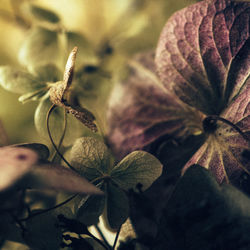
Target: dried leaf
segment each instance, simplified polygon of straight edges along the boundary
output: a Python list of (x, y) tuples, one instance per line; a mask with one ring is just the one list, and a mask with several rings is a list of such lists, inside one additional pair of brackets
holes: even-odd
[(236, 96), (243, 86), (249, 74), (250, 59), (249, 46), (249, 3), (243, 3), (225, 0), (213, 0), (211, 1), (202, 1), (177, 12), (169, 19), (162, 31), (159, 41), (156, 53), (156, 63), (159, 74), (164, 86), (186, 103), (208, 115), (214, 114), (219, 115), (230, 101)]
[(79, 106), (73, 105), (70, 103), (69, 99), (69, 93), (70, 93), (69, 89), (71, 85), (73, 79), (74, 69), (77, 51), (77, 47), (74, 47), (69, 56), (66, 64), (63, 81), (60, 81), (56, 83), (50, 88), (49, 93), (51, 102), (56, 105), (64, 108), (65, 109), (83, 123), (86, 127), (90, 128), (93, 132), (97, 132), (97, 128), (95, 123), (94, 122), (95, 118), (93, 114), (89, 111), (86, 109)]
[(167, 134), (171, 134), (177, 137), (186, 137), (187, 135), (200, 133), (202, 129), (202, 114), (198, 112), (194, 112), (192, 108), (186, 105), (175, 96), (171, 95), (170, 91), (166, 90), (155, 73), (154, 58), (154, 54), (150, 52), (138, 55), (135, 60), (129, 67), (129, 76), (124, 82), (116, 85), (110, 99), (108, 114), (109, 130), (108, 135), (109, 141), (116, 155), (120, 159), (130, 152), (138, 149), (142, 149), (156, 140)]
[(232, 127), (227, 124), (217, 121), (217, 127), (216, 131), (207, 137), (206, 141), (187, 163), (184, 168), (184, 172), (191, 164), (198, 164), (211, 170), (214, 174), (218, 182), (228, 181), (238, 177), (244, 171), (250, 174), (250, 163), (249, 159), (243, 156), (243, 152), (250, 150), (249, 142), (250, 130), (250, 105), (249, 101), (250, 91), (250, 85), (248, 84), (245, 89), (231, 104), (223, 113), (222, 117), (235, 124), (239, 128), (240, 128), (245, 135), (244, 137)]
[[(202, 1), (177, 12), (168, 20), (161, 34), (156, 53), (156, 65), (163, 87), (159, 88), (160, 81), (150, 74), (146, 74), (144, 69), (143, 79), (134, 68), (131, 73), (134, 78), (135, 83), (131, 84), (132, 77), (122, 87), (119, 98), (112, 100), (109, 119), (110, 123), (109, 139), (118, 156), (123, 155), (137, 148), (142, 148), (154, 142), (158, 139), (162, 141), (166, 138), (185, 138), (184, 134), (193, 135), (204, 134), (205, 142), (185, 167), (186, 168), (194, 163), (198, 163), (212, 171), (220, 183), (225, 180), (232, 180), (234, 173), (244, 171), (250, 174), (249, 157), (243, 157), (249, 150), (249, 143), (246, 138), (249, 134), (249, 83), (250, 62), (249, 29), (249, 19), (250, 3), (243, 3), (226, 0), (212, 0), (210, 1)], [(206, 128), (205, 123), (211, 115), (227, 119), (226, 123), (219, 120), (213, 123), (214, 128), (210, 125)], [(152, 70), (153, 61), (148, 58), (142, 60), (143, 66)], [(235, 124), (245, 135), (234, 129), (228, 122)], [(133, 90), (132, 86), (141, 86)]]

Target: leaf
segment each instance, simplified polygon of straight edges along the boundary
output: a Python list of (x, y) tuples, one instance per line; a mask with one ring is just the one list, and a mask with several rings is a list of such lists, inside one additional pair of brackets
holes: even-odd
[(120, 159), (130, 152), (138, 149), (142, 149), (164, 135), (169, 134), (179, 137), (185, 137), (188, 135), (199, 134), (202, 129), (201, 122), (203, 116), (199, 112), (195, 112), (189, 107), (180, 101), (167, 90), (165, 88), (155, 74), (154, 58), (154, 54), (150, 52), (138, 55), (133, 63), (129, 67), (129, 77), (123, 83), (116, 85), (110, 99), (110, 103), (108, 113), (108, 117), (109, 129), (108, 134), (109, 142), (116, 155)]
[(186, 164), (183, 171), (191, 165), (194, 164), (198, 164), (203, 166), (212, 171), (219, 183), (226, 181), (234, 181), (233, 179), (239, 177), (240, 173), (245, 172), (250, 174), (250, 164), (249, 159), (245, 159), (243, 156), (243, 152), (249, 150), (249, 143), (250, 127), (250, 111), (249, 106), (250, 87), (249, 83), (237, 98), (236, 98), (222, 114), (222, 117), (235, 124), (245, 134), (245, 138), (238, 132), (227, 124), (218, 121), (216, 131), (208, 136), (207, 140)]
[(60, 22), (60, 19), (57, 14), (56, 14), (50, 10), (45, 9), (38, 6), (32, 4), (30, 7), (30, 10), (34, 17), (38, 19), (38, 20), (45, 21), (53, 23), (57, 23)]
[[(56, 224), (57, 224), (57, 219), (53, 212), (49, 212), (41, 214), (40, 216), (35, 216), (26, 221), (26, 227), (27, 231), (25, 233), (24, 237), (27, 245), (31, 247), (33, 249), (39, 249), (53, 250), (60, 249), (60, 245), (62, 241), (62, 233), (60, 229)], [(39, 212), (43, 210), (36, 210), (32, 212), (34, 213)]]
[(108, 184), (107, 182), (107, 191), (106, 189), (107, 196), (105, 216), (105, 221), (108, 227), (112, 230), (117, 230), (127, 219), (129, 215), (129, 203), (128, 198), (124, 191), (123, 191), (118, 187), (109, 182)]
[(37, 166), (33, 168), (30, 174), (30, 180), (26, 182), (32, 188), (40, 188), (51, 189), (55, 191), (63, 191), (71, 193), (93, 194), (100, 195), (104, 193), (86, 180), (86, 179), (75, 172), (65, 167), (60, 165), (50, 164), (37, 165)]
[(161, 175), (162, 171), (162, 166), (158, 159), (152, 155), (146, 152), (140, 151), (134, 151), (125, 157), (121, 162), (116, 165), (114, 169), (112, 169), (111, 176), (112, 180), (113, 180), (118, 184), (120, 188), (127, 190), (131, 189), (135, 189), (138, 184), (142, 184), (142, 190), (145, 190), (150, 187), (155, 180)]
[(70, 158), (70, 162), (73, 167), (83, 176), (90, 180), (94, 180), (95, 178), (102, 177), (106, 175), (110, 174), (111, 170), (113, 167), (113, 160), (111, 155), (106, 145), (102, 142), (92, 137), (84, 137), (77, 139), (72, 148)]
[(156, 63), (159, 74), (164, 86), (186, 103), (194, 107), (208, 115), (221, 113), (223, 109), (227, 106), (228, 101), (233, 99), (245, 83), (245, 81), (249, 75), (250, 60), (249, 59), (249, 31), (248, 27), (249, 21), (249, 3), (244, 3), (222, 0), (213, 0), (211, 1), (202, 1), (177, 12), (169, 19), (162, 31), (159, 41), (156, 53)]
[(1, 66), (0, 69), (0, 85), (5, 89), (12, 92), (20, 94), (24, 94), (28, 92), (31, 92), (36, 91), (45, 87), (46, 85), (41, 81), (36, 78), (31, 74), (24, 70), (16, 68), (9, 66)]
[(78, 105), (73, 105), (69, 103), (69, 89), (71, 85), (73, 79), (74, 67), (76, 58), (77, 48), (78, 47), (74, 47), (70, 54), (66, 64), (63, 81), (60, 81), (55, 84), (50, 88), (49, 93), (51, 102), (56, 105), (65, 108), (68, 112), (72, 114), (79, 120), (87, 127), (91, 129), (92, 131), (97, 132), (97, 128), (94, 122), (95, 118), (93, 114), (89, 111), (87, 109), (83, 108)]
[(32, 167), (38, 160), (38, 156), (35, 152), (31, 150), (26, 148), (8, 147), (1, 147), (0, 150), (0, 170), (1, 168), (0, 175), (0, 191), (2, 191), (6, 189), (12, 185), (17, 181), (19, 180), (30, 171)]
[(61, 79), (62, 73), (58, 68), (56, 65), (52, 64), (47, 64), (45, 65), (40, 65), (32, 69), (34, 74), (39, 80), (44, 82), (51, 83), (59, 81)]
[[(130, 87), (121, 92), (119, 98), (112, 100), (109, 118), (110, 127), (109, 132), (109, 139), (115, 153), (119, 157), (136, 149), (150, 149), (151, 145), (170, 140), (185, 140), (189, 136), (199, 135), (204, 138), (204, 143), (186, 165), (185, 169), (194, 163), (204, 166), (212, 171), (220, 183), (224, 181), (235, 181), (244, 170), (249, 175), (249, 159), (241, 155), (249, 150), (249, 97), (249, 74), (250, 70), (249, 35), (248, 23), (249, 19), (249, 3), (220, 0), (210, 0), (197, 3), (175, 13), (167, 22), (160, 37), (156, 53), (156, 68), (161, 80), (155, 80), (155, 76), (143, 74), (146, 79), (143, 81), (136, 76), (134, 86), (139, 85), (139, 80), (144, 84), (134, 92), (130, 78), (126, 84)], [(146, 56), (142, 56), (140, 62), (153, 72), (153, 60)], [(151, 89), (159, 87), (162, 81), (162, 85), (159, 94)], [(146, 101), (139, 102), (148, 92)], [(213, 117), (214, 124), (206, 124)], [(134, 70), (130, 73), (133, 75), (138, 72)], [(128, 118), (122, 118), (125, 112)], [(148, 125), (152, 120), (153, 126)], [(240, 130), (246, 135), (242, 136)], [(148, 80), (151, 85), (146, 85)], [(171, 110), (169, 115), (166, 111)], [(234, 129), (235, 125), (238, 129)]]
[(17, 147), (20, 148), (18, 147), (26, 148), (30, 149), (36, 152), (41, 160), (47, 160), (49, 156), (50, 153), (48, 147), (46, 145), (38, 143), (24, 143), (20, 144), (16, 144), (11, 146)]
[(63, 56), (61, 45), (60, 34), (54, 31), (52, 31), (42, 27), (34, 27), (31, 31), (26, 38), (20, 49), (19, 54), (19, 61), (31, 70), (35, 67), (42, 65), (53, 64), (57, 65), (60, 67), (62, 62)]
[(207, 250), (212, 249), (249, 249), (250, 243), (247, 231), (248, 232), (250, 225), (249, 220), (250, 212), (250, 201), (248, 197), (230, 185), (223, 185), (221, 188), (216, 181), (206, 169), (198, 165), (192, 165), (185, 173), (178, 183), (176, 188), (173, 194), (169, 200), (165, 208), (164, 214), (160, 220), (160, 227), (158, 231), (158, 236), (156, 241), (159, 245), (156, 246), (157, 249), (181, 249), (194, 250), (203, 249)]
[[(83, 197), (79, 196), (75, 199), (75, 203), (74, 210), (75, 210), (76, 218), (83, 223), (88, 226), (97, 224), (99, 220), (99, 217), (103, 212), (105, 204), (105, 196), (87, 196)], [(99, 188), (99, 189), (103, 190), (103, 183), (100, 183), (95, 186)]]

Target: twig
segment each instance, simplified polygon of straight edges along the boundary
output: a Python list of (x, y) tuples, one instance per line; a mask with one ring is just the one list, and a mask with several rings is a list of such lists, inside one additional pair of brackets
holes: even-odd
[(31, 214), (31, 215), (26, 218), (20, 219), (19, 222), (21, 222), (26, 221), (34, 217), (48, 212), (64, 205), (69, 202), (77, 196), (79, 194), (75, 194), (64, 201), (52, 207), (41, 211), (36, 213)]
[(53, 111), (57, 106), (53, 104), (50, 108), (47, 114), (46, 121), (47, 125), (47, 129), (49, 137), (53, 146), (55, 149), (57, 153), (61, 158), (68, 166), (70, 169), (76, 172), (77, 172), (71, 165), (64, 157), (60, 152), (57, 147), (54, 141), (53, 140), (49, 127), (49, 120), (50, 116)]
[(113, 244), (112, 249), (115, 250), (115, 247), (117, 243), (121, 229), (122, 225), (121, 225), (118, 230), (116, 234), (116, 236)]

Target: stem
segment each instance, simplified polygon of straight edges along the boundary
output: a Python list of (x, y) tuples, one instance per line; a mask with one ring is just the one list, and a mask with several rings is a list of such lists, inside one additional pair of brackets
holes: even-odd
[(26, 218), (18, 220), (21, 222), (26, 221), (34, 217), (48, 212), (64, 205), (69, 202), (77, 196), (79, 194), (75, 194), (64, 201), (58, 204), (53, 207), (49, 208), (39, 212), (32, 214)]
[[(60, 148), (65, 137), (67, 125), (67, 113), (65, 109), (64, 112), (64, 123), (63, 132), (62, 134), (57, 148), (58, 148), (59, 151), (60, 149)], [(57, 151), (55, 151), (53, 156), (52, 158), (52, 162), (54, 161), (57, 153)]]
[(51, 115), (53, 111), (57, 106), (53, 104), (50, 108), (47, 114), (46, 121), (47, 125), (47, 129), (49, 137), (53, 146), (55, 149), (57, 153), (61, 158), (68, 166), (70, 169), (76, 172), (77, 172), (64, 157), (60, 152), (57, 147), (51, 135), (51, 133), (49, 127), (49, 121), (50, 115)]
[(121, 225), (118, 230), (116, 234), (116, 235), (113, 245), (112, 249), (115, 250), (115, 247), (117, 243), (121, 229), (122, 225)]
[(95, 227), (100, 236), (105, 244), (105, 245), (109, 246), (109, 250), (110, 248), (110, 246), (103, 233), (97, 224), (96, 226), (95, 224)]
[(103, 242), (91, 233), (89, 231), (89, 236), (91, 237), (96, 241), (107, 250), (111, 249), (110, 248), (109, 244), (108, 243), (106, 244), (105, 245), (106, 241), (105, 243)]
[(205, 119), (216, 120), (214, 121), (218, 120), (227, 124), (236, 130), (249, 144), (249, 137), (248, 139), (246, 135), (245, 137), (245, 135), (238, 126), (228, 120), (221, 117), (214, 115), (210, 115), (212, 116), (209, 116)]

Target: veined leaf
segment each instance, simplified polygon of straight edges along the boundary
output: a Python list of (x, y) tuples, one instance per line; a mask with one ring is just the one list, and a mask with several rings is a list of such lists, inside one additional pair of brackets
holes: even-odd
[(113, 160), (111, 155), (108, 149), (104, 143), (92, 137), (84, 137), (77, 139), (73, 146), (71, 151), (70, 162), (73, 167), (82, 175), (86, 177), (86, 178), (90, 180), (110, 174), (111, 170), (113, 167)]
[(150, 187), (153, 182), (161, 175), (162, 171), (162, 166), (158, 159), (152, 155), (146, 152), (142, 151), (134, 151), (128, 155), (112, 169), (111, 176), (114, 181), (123, 189), (127, 190), (131, 189), (135, 189), (138, 184), (142, 184), (142, 190), (145, 190)]
[(202, 127), (201, 123), (203, 115), (199, 112), (194, 112), (192, 108), (185, 104), (181, 101), (164, 87), (155, 73), (154, 59), (154, 55), (152, 52), (143, 54), (137, 56), (129, 68), (129, 75), (128, 79), (121, 83), (116, 85), (110, 99), (110, 105), (108, 114), (109, 128), (109, 139), (113, 149), (118, 158), (122, 158), (129, 152), (146, 147), (148, 145), (164, 135), (169, 134), (179, 137), (188, 136), (186, 135), (201, 133)]
[(168, 20), (161, 34), (156, 53), (156, 63), (159, 74), (164, 86), (186, 103), (208, 115), (214, 114), (219, 115), (227, 105), (228, 101), (235, 97), (245, 83), (245, 81), (249, 75), (250, 58), (249, 57), (249, 13), (250, 15), (249, 3), (245, 3), (223, 0), (214, 0), (210, 1), (202, 1), (177, 12)]
[(217, 128), (215, 132), (207, 135), (207, 140), (187, 163), (184, 168), (184, 170), (193, 164), (198, 164), (211, 170), (215, 175), (218, 181), (219, 182), (231, 180), (233, 175), (234, 177), (237, 171), (237, 178), (244, 171), (250, 174), (250, 159), (244, 158), (243, 151), (249, 151), (250, 119), (250, 103), (249, 105), (250, 88), (249, 83), (241, 93), (222, 114), (222, 117), (235, 124), (244, 133), (244, 137), (230, 125), (217, 121)]
[[(194, 163), (199, 163), (212, 171), (219, 182), (231, 179), (238, 172), (244, 171), (250, 174), (249, 157), (243, 157), (249, 150), (249, 77), (250, 71), (249, 22), (250, 3), (222, 0), (213, 0), (209, 1), (202, 1), (177, 12), (168, 20), (161, 34), (156, 53), (156, 65), (161, 81), (157, 80), (151, 75), (146, 75), (144, 69), (144, 82), (137, 77), (133, 86), (141, 86), (136, 89), (123, 87), (119, 99), (112, 100), (109, 119), (110, 123), (109, 140), (116, 154), (120, 156), (119, 148), (122, 148), (122, 155), (130, 152), (136, 148), (140, 149), (162, 138), (185, 138), (184, 134), (191, 135), (203, 134), (205, 138), (204, 143), (186, 165), (185, 169)], [(142, 57), (142, 65), (152, 69), (153, 61), (148, 57)], [(149, 121), (154, 124), (153, 129), (145, 129), (148, 125)], [(130, 82), (132, 77), (123, 86), (132, 86)], [(213, 116), (213, 124), (206, 124)], [(130, 75), (138, 75), (137, 71), (133, 70)], [(146, 96), (148, 101), (139, 101)], [(172, 110), (170, 116), (165, 110)], [(161, 89), (158, 87), (162, 81)], [(175, 126), (170, 126), (173, 121)], [(123, 118), (125, 112), (127, 118)], [(153, 90), (158, 89), (159, 93)], [(139, 85), (139, 81), (144, 83)]]

